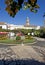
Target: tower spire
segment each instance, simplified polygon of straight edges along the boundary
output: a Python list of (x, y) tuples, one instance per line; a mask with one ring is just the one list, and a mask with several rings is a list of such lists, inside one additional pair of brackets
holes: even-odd
[(26, 26), (30, 26), (30, 22), (29, 24), (30, 21), (28, 16), (26, 19)]

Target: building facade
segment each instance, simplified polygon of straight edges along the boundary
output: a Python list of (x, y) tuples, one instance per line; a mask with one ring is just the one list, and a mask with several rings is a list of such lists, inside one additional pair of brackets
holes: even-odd
[(0, 28), (5, 29), (7, 29), (7, 23), (3, 22), (0, 22)]
[(4, 22), (0, 22), (0, 28), (5, 29), (13, 30), (16, 29), (33, 29), (37, 30), (40, 29), (40, 26), (31, 25), (30, 22), (29, 18), (27, 16), (26, 20), (26, 24), (24, 25), (20, 25), (8, 24)]

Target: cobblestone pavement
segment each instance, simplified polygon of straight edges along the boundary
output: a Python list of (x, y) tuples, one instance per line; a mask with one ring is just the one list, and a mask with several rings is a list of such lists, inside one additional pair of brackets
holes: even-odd
[(21, 46), (9, 46), (5, 47), (7, 46), (3, 47), (0, 47), (0, 65), (45, 65), (44, 61), (45, 63), (45, 48), (36, 46), (23, 46), (19, 45)]
[(13, 59), (17, 58), (17, 55), (13, 52), (11, 48), (7, 47), (8, 48), (0, 48), (0, 60), (4, 59), (5, 60), (9, 60), (7, 59), (11, 60), (9, 59), (15, 60)]
[(45, 48), (43, 47), (37, 46), (33, 46), (34, 50), (38, 53), (39, 56), (40, 54), (41, 58), (42, 56), (45, 62)]

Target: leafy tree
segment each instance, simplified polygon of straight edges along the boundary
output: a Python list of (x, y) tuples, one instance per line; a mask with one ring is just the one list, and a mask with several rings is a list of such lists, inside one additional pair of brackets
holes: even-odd
[(34, 33), (34, 35), (40, 37), (40, 28), (39, 30), (35, 30)]
[(40, 37), (41, 37), (45, 38), (45, 28), (41, 28), (43, 29), (40, 29)]
[[(14, 17), (18, 11), (22, 8), (25, 10), (25, 9), (29, 8), (31, 12), (37, 13), (38, 10), (37, 10), (39, 7), (38, 3), (37, 5), (37, 0), (26, 0), (28, 1), (22, 0), (5, 0), (5, 4), (7, 5), (5, 10), (9, 13), (7, 14), (10, 14), (10, 16)], [(23, 4), (23, 5), (22, 6), (22, 4)]]
[(44, 11), (43, 17), (45, 17), (45, 13)]

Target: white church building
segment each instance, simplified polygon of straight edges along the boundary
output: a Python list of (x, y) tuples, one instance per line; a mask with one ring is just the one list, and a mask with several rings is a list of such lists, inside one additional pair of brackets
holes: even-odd
[(24, 25), (19, 25), (9, 24), (4, 22), (0, 22), (0, 28), (5, 29), (13, 30), (16, 29), (33, 29), (37, 30), (40, 29), (40, 26), (31, 25), (30, 22), (29, 17), (27, 17), (26, 20), (26, 24)]

